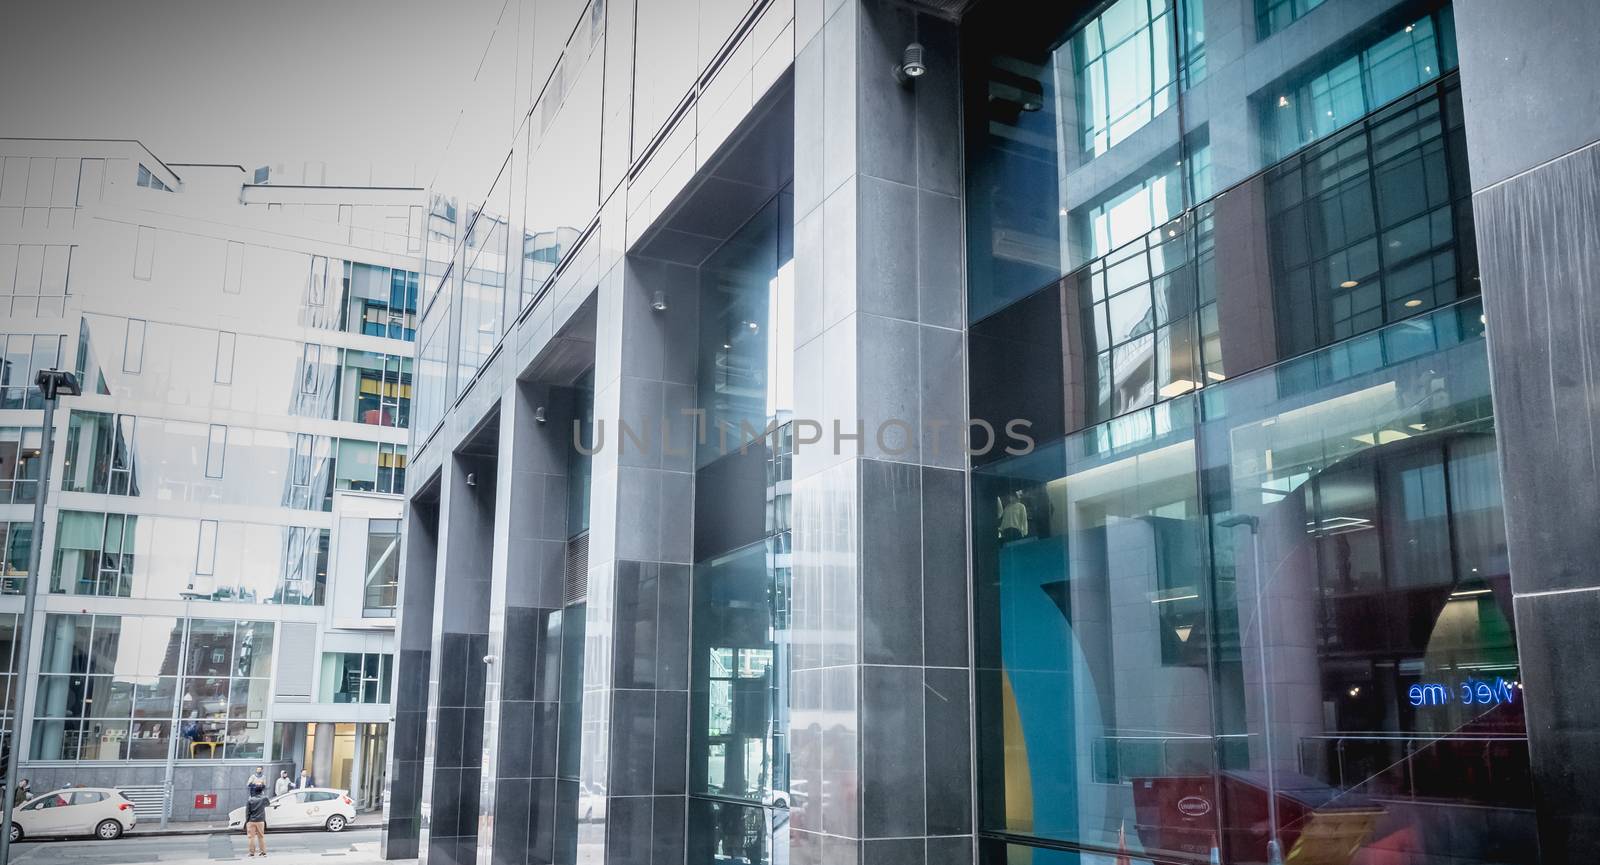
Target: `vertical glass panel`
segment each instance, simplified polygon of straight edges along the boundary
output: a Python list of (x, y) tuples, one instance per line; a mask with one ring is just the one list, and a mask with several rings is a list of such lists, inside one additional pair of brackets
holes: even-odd
[[(1130, 417), (1147, 419), (1145, 424), (1118, 423), (1089, 429), (974, 476), (974, 565), (978, 594), (980, 747), (983, 828), (1096, 845), (1204, 855), (1216, 818), (1157, 815), (1158, 803), (1196, 795), (1215, 803), (1215, 732), (1211, 716), (1203, 534), (1192, 423), (1194, 397), (1184, 397), (1158, 425), (1149, 410)], [(1122, 826), (1140, 826), (1138, 841), (1118, 837)]]
[(459, 343), (456, 385), (458, 393), (465, 388), (493, 351), (506, 324), (504, 302), (507, 278), (509, 179), (508, 163), (502, 167), (493, 189), (469, 220), (463, 255), (467, 265), (462, 278)]
[(208, 428), (208, 442), (205, 469), (205, 474), (207, 478), (219, 479), (223, 477), (228, 436), (228, 429), (225, 425), (211, 424)]
[[(523, 268), (521, 305), (528, 304), (567, 255), (597, 213), (600, 190), (599, 171), (604, 53), (593, 49), (596, 43), (579, 34), (573, 38), (530, 116), (526, 179), (525, 224), (522, 245)], [(636, 86), (648, 89), (651, 85), (639, 81)]]
[(705, 411), (703, 431), (696, 448), (696, 463), (703, 467), (724, 454), (736, 452), (746, 443), (758, 442), (766, 429), (788, 423), (792, 413), (792, 379), (779, 359), (791, 357), (793, 337), (792, 244), (786, 242), (789, 226), (788, 192), (777, 196), (705, 261), (700, 270), (699, 386), (696, 406)]
[(777, 558), (787, 546), (771, 538), (697, 565), (694, 573), (690, 791), (769, 805), (779, 796), (787, 807), (787, 751), (781, 731), (787, 731), (786, 640), (779, 633), (787, 627), (783, 609), (787, 571), (779, 568)]
[(590, 523), (590, 500), (592, 480), (594, 441), (594, 409), (593, 368), (586, 371), (572, 390), (572, 400), (574, 407), (574, 446), (568, 450), (566, 479), (567, 485), (568, 537), (574, 537), (588, 530)]
[[(1093, 17), (1072, 22), (1073, 8), (1045, 5), (1023, 8), (996, 4), (974, 11), (965, 26), (977, 66), (969, 66), (966, 109), (969, 312), (976, 319), (1024, 296), (1178, 215), (1184, 208), (1185, 177), (1174, 108), (1178, 99), (1177, 12), (1171, 0), (1118, 0)], [(1202, 75), (1203, 27), (1188, 27), (1184, 43), (1195, 52), (1189, 74)], [(1197, 3), (1185, 3), (1185, 13), (1199, 15)]]
[(368, 520), (367, 524), (366, 571), (364, 586), (363, 615), (372, 616), (392, 616), (396, 607), (399, 575), (400, 533), (400, 520)]
[(237, 335), (231, 332), (223, 331), (218, 333), (218, 343), (214, 375), (215, 382), (219, 384), (231, 384), (233, 379), (233, 368)]

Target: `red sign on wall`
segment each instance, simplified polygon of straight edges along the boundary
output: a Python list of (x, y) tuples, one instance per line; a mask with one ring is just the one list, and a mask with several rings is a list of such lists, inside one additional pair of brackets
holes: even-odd
[(199, 809), (215, 809), (218, 797), (213, 793), (201, 793), (195, 795), (194, 802), (194, 808)]

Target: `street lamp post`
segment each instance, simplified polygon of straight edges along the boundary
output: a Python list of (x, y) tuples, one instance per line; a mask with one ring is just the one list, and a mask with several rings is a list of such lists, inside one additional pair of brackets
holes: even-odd
[(11, 832), (19, 755), (19, 725), (29, 714), (28, 696), (30, 691), (26, 681), (36, 603), (36, 582), (41, 569), (46, 501), (50, 482), (55, 407), (60, 396), (77, 396), (82, 392), (74, 373), (56, 369), (38, 371), (35, 384), (44, 397), (44, 414), (40, 455), (41, 467), (35, 496), (29, 568), (24, 579), (24, 606), (14, 668), (17, 682), (17, 697), (15, 711), (11, 720), (11, 741), (5, 760), (3, 819), (0, 824), (0, 865), (9, 862)]
[(1268, 577), (1263, 573), (1260, 543), (1260, 518), (1254, 515), (1244, 514), (1222, 520), (1217, 523), (1219, 528), (1248, 527), (1252, 542), (1253, 583), (1262, 687), (1263, 757), (1266, 768), (1268, 823), (1269, 839), (1267, 849), (1267, 865), (1282, 865), (1282, 857), (1274, 757), (1271, 695), (1267, 672), (1268, 656), (1266, 645), (1266, 611), (1263, 605), (1263, 585)]

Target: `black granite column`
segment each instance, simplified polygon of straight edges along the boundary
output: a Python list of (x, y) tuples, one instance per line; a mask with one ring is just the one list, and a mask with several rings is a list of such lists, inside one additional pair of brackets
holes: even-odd
[(494, 662), (488, 665), (486, 684), (485, 758), (481, 812), (485, 826), (493, 828), (479, 839), (478, 862), (496, 865), (542, 865), (556, 861), (557, 750), (563, 615), (563, 588), (568, 532), (567, 468), (572, 436), (573, 391), (561, 387), (519, 381), (503, 396), (498, 465), (498, 496), (488, 651)]
[(438, 492), (436, 484), (418, 493), (408, 505), (398, 620), (422, 622), (426, 627), (397, 628), (398, 651), (394, 674), (389, 763), (384, 782), (385, 792), (381, 843), (383, 859), (408, 859), (418, 857), (431, 657), (431, 626), (433, 615), (438, 534)]
[[(825, 434), (818, 444), (796, 441), (794, 460), (790, 786), (797, 791), (790, 814), (790, 861), (799, 865), (955, 864), (973, 862), (968, 573), (966, 558), (966, 431), (964, 283), (960, 253), (961, 213), (959, 70), (956, 25), (885, 0), (849, 0), (831, 5), (819, 32), (798, 44), (795, 79), (795, 417), (816, 420)], [(924, 46), (928, 72), (912, 82), (900, 83), (891, 72), (912, 41)], [(861, 437), (835, 441), (833, 431)]]
[(1527, 6), (1479, 0), (1457, 4), (1458, 38), (1477, 243), (1480, 258), (1515, 610), (1543, 862), (1591, 862), (1600, 846), (1600, 671), (1594, 663), (1600, 646), (1600, 413), (1600, 142), (1600, 67), (1594, 63), (1594, 43), (1600, 35), (1600, 5), (1588, 0), (1547, 0), (1531, 15)]
[(497, 464), (491, 456), (497, 432), (491, 427), (482, 431), (446, 462), (442, 472), (441, 533), (438, 551), (439, 572), (434, 595), (433, 635), (419, 861), (423, 865), (462, 865), (476, 861), (482, 773), (485, 682)]

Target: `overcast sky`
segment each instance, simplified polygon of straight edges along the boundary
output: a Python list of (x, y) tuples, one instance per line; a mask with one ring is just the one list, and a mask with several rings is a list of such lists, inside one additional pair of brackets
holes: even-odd
[[(397, 171), (426, 186), (440, 167), (458, 115), (480, 89), (470, 86), (505, 3), (501, 0), (43, 0), (9, 0), (0, 33), (0, 135), (27, 137), (134, 138), (167, 162), (222, 162), (252, 166), (322, 161), (331, 167), (369, 163), (391, 176)], [(485, 145), (457, 140), (451, 149)]]

